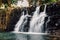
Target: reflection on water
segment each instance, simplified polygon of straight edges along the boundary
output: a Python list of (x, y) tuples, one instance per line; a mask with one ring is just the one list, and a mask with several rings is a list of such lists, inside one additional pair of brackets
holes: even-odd
[(44, 35), (36, 34), (28, 34), (16, 33), (0, 33), (0, 40), (49, 40), (49, 39), (48, 35)]

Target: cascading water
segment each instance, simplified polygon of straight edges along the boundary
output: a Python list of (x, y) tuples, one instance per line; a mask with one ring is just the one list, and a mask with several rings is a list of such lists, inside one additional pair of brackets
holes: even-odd
[[(45, 27), (47, 28), (47, 25), (50, 21), (50, 17), (48, 17), (48, 19), (46, 23), (45, 24), (46, 26)], [(44, 32), (47, 33), (47, 30)]]
[[(28, 35), (27, 36), (21, 36), (21, 35), (14, 34), (16, 35), (16, 40), (44, 40), (44, 38), (42, 36), (40, 36), (40, 33), (41, 33), (41, 35), (42, 35), (42, 30), (43, 30), (43, 27), (45, 27), (43, 25), (44, 24), (44, 20), (47, 15), (45, 14), (46, 13), (46, 4), (43, 12), (39, 13), (39, 10), (40, 10), (40, 6), (37, 7), (35, 12), (35, 11), (33, 16), (31, 16), (28, 14), (28, 10), (26, 10), (27, 11), (26, 14), (24, 14), (25, 12), (23, 11), (23, 15), (22, 14), (20, 18), (16, 25), (15, 25), (15, 29), (14, 30), (17, 33), (29, 34), (29, 36)], [(27, 19), (28, 19), (28, 17), (33, 17), (31, 18), (30, 25), (29, 26), (30, 28), (29, 28), (28, 33), (24, 32), (24, 29), (26, 29), (24, 28), (26, 23), (29, 21)], [(32, 36), (32, 35), (30, 35), (30, 34), (39, 34), (38, 36)], [(33, 33), (34, 31), (35, 33)], [(45, 35), (45, 33), (43, 33)], [(27, 39), (26, 37), (28, 37)], [(40, 32), (38, 33), (38, 32)], [(22, 37), (20, 38), (20, 37)], [(28, 25), (28, 24), (27, 24)], [(28, 26), (27, 26), (28, 27)], [(31, 33), (32, 32), (32, 33)], [(30, 39), (29, 39), (30, 38)]]
[(28, 17), (32, 17), (30, 15), (29, 16), (27, 11), (26, 15), (24, 15), (24, 11), (21, 13), (23, 14), (20, 18), (16, 25), (15, 26), (14, 32), (24, 32), (24, 27), (27, 22)]
[(15, 26), (14, 32), (19, 32), (19, 29), (23, 22), (25, 14), (24, 16), (24, 11), (23, 14), (19, 20), (21, 21), (18, 21), (16, 25)]
[(39, 12), (39, 7), (37, 7), (35, 12), (30, 23), (30, 27), (29, 32), (37, 32), (42, 33), (43, 31), (43, 29), (44, 25), (43, 27), (45, 17), (47, 16), (46, 13), (46, 6), (48, 5), (45, 5), (44, 11), (39, 14), (38, 10)]
[[(44, 29), (43, 29), (44, 28), (44, 20), (45, 20), (45, 18), (47, 15), (46, 15), (46, 7), (47, 5), (45, 5), (44, 10), (44, 11), (39, 13), (40, 10), (40, 6), (38, 6), (36, 7), (36, 11), (34, 12), (33, 16), (30, 15), (28, 14), (28, 10), (25, 10), (26, 11), (26, 13), (24, 12), (24, 9), (22, 13), (23, 15), (22, 14), (18, 22), (17, 22), (17, 24), (15, 25), (14, 32), (27, 32), (27, 31), (23, 31), (26, 30), (25, 25), (28, 25), (28, 19), (29, 17), (32, 17), (29, 23), (29, 29), (28, 26), (26, 26), (28, 30), (28, 32), (38, 32), (38, 33), (43, 33), (43, 31)], [(24, 14), (25, 13), (25, 14)]]
[(38, 6), (37, 8), (36, 6), (36, 11), (35, 11), (33, 16), (30, 22), (30, 27), (29, 32), (33, 32), (34, 30), (35, 25), (37, 21), (37, 19), (39, 15), (38, 12), (39, 14), (39, 10), (40, 6)]

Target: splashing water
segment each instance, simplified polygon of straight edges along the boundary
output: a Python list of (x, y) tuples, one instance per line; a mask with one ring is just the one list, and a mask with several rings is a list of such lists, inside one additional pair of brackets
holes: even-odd
[[(43, 29), (44, 25), (43, 27), (45, 17), (48, 16), (44, 13), (46, 13), (46, 4), (44, 10), (44, 11), (40, 13), (40, 16), (39, 14), (38, 16), (39, 13), (38, 13), (39, 8), (37, 8), (38, 10), (36, 10), (30, 23), (30, 28), (29, 32), (37, 32), (42, 33), (43, 31)], [(36, 11), (37, 11), (37, 12), (36, 13)]]

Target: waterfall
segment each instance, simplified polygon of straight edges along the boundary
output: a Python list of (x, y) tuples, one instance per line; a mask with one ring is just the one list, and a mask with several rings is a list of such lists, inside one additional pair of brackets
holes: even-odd
[(24, 11), (22, 12), (23, 16), (22, 14), (19, 20), (15, 26), (14, 31), (15, 32), (24, 32), (24, 27), (28, 21), (27, 22), (28, 17), (32, 17), (30, 15), (29, 16), (27, 11), (26, 15), (24, 15)]
[[(29, 30), (28, 30), (28, 32), (37, 32), (37, 33), (39, 32), (39, 33), (43, 33), (43, 31), (44, 29), (43, 28), (44, 28), (44, 23), (45, 21), (44, 20), (45, 20), (45, 18), (47, 15), (46, 15), (46, 7), (47, 5), (45, 5), (44, 10), (44, 11), (39, 13), (40, 9), (41, 6), (38, 6), (36, 7), (36, 11), (34, 12), (33, 16), (32, 16), (28, 14), (28, 10), (26, 10), (26, 12), (24, 12), (24, 9), (22, 13), (23, 15), (22, 14), (19, 20), (16, 24), (14, 29), (14, 32), (26, 32), (26, 31), (23, 31), (27, 29), (25, 27), (27, 27)], [(29, 17), (32, 17), (29, 23), (29, 26), (25, 26), (28, 25), (28, 19)], [(25, 16), (24, 13), (26, 13)], [(28, 28), (29, 27), (29, 28)]]
[(21, 21), (18, 21), (16, 25), (15, 26), (14, 32), (19, 32), (19, 29), (22, 24), (25, 17), (23, 16), (25, 16), (23, 11), (22, 15), (23, 14), (19, 20)]
[(30, 27), (29, 32), (34, 30), (35, 25), (38, 17), (39, 16), (38, 12), (39, 14), (39, 10), (40, 6), (38, 6), (37, 8), (36, 6), (36, 11), (34, 13), (32, 18), (30, 22)]
[(44, 11), (39, 14), (38, 10), (39, 12), (39, 7), (36, 8), (36, 11), (35, 11), (31, 21), (30, 22), (30, 27), (29, 32), (37, 32), (42, 33), (43, 31), (44, 24), (43, 26), (44, 22), (44, 20), (47, 15), (46, 14), (46, 6), (48, 5), (45, 5)]
[[(50, 17), (49, 15), (47, 22), (45, 24), (46, 26), (45, 27), (47, 28), (47, 25), (50, 21)], [(44, 32), (47, 33), (47, 30)]]

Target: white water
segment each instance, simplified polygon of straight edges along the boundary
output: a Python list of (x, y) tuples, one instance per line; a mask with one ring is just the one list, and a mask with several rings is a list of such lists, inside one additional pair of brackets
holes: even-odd
[[(23, 16), (22, 14), (19, 20), (15, 26), (14, 32), (23, 32), (24, 28), (24, 26), (27, 22), (28, 17), (32, 17), (29, 15), (28, 16), (28, 12), (25, 16), (24, 13), (24, 11), (22, 12)], [(24, 20), (25, 18), (25, 22)]]
[(19, 32), (19, 29), (22, 24), (25, 17), (24, 12), (23, 13), (23, 14), (15, 26), (14, 32)]
[[(44, 24), (44, 20), (47, 15), (46, 15), (46, 7), (47, 5), (45, 5), (44, 10), (44, 11), (39, 13), (39, 10), (40, 10), (40, 6), (39, 6), (36, 8), (36, 11), (34, 13), (33, 17), (31, 18), (30, 25), (29, 24), (30, 28), (29, 28), (29, 32), (32, 32), (33, 33), (34, 32), (34, 33), (37, 32), (37, 33), (43, 33), (43, 28), (44, 27), (43, 24)], [(24, 11), (22, 12), (23, 15), (22, 14), (18, 22), (17, 22), (17, 24), (15, 25), (14, 32), (25, 32), (23, 31), (24, 30), (24, 26), (27, 22), (28, 17), (32, 17), (30, 15), (28, 15), (28, 12), (26, 12), (26, 15), (24, 15)], [(27, 11), (27, 10), (26, 11)], [(24, 20), (25, 20), (25, 21)], [(28, 24), (27, 25), (28, 25)]]
[(44, 10), (44, 11), (40, 13), (40, 16), (39, 14), (38, 10), (39, 12), (39, 7), (37, 7), (35, 12), (30, 23), (30, 27), (29, 32), (37, 32), (42, 33), (43, 28), (44, 26), (43, 27), (45, 17), (47, 16), (46, 13), (46, 4)]
[(39, 14), (38, 15), (39, 11), (40, 6), (39, 5), (36, 9), (36, 11), (35, 11), (33, 16), (30, 22), (30, 27), (29, 32), (33, 32), (34, 30), (35, 25), (36, 25)]
[[(48, 19), (45, 25), (46, 25), (45, 27), (47, 28), (47, 24), (50, 22), (50, 17), (48, 17)], [(44, 32), (47, 33), (47, 30)]]

